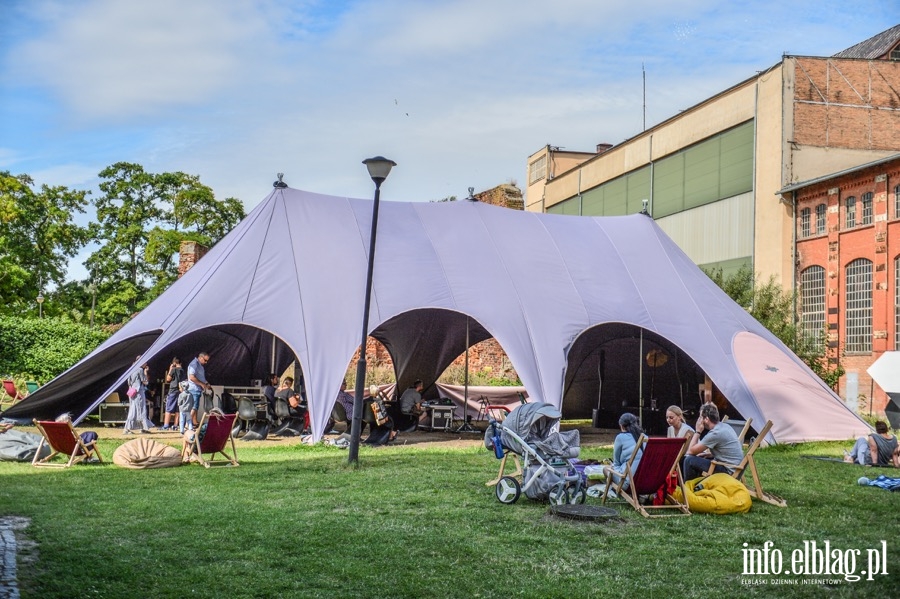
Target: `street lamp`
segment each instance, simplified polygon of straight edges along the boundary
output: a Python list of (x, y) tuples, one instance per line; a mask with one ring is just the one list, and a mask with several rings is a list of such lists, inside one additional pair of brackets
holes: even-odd
[(39, 308), (39, 318), (42, 318), (42, 305), (44, 301), (44, 298), (42, 294), (42, 277), (39, 277), (39, 292), (36, 298)]
[(354, 401), (351, 428), (351, 435), (348, 458), (348, 464), (358, 464), (358, 455), (362, 423), (363, 401), (366, 367), (366, 351), (373, 272), (378, 213), (381, 185), (389, 174), (392, 168), (397, 163), (382, 156), (377, 156), (363, 161), (375, 186), (373, 210), (368, 258), (362, 331), (359, 357), (357, 365)]

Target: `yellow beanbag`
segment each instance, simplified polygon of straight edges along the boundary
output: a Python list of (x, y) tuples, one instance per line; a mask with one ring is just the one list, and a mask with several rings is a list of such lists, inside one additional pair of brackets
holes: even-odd
[[(745, 513), (750, 510), (752, 503), (751, 496), (743, 483), (726, 473), (716, 473), (706, 477), (697, 478), (686, 482), (687, 502), (691, 512), (719, 514)], [(673, 495), (678, 501), (682, 500), (680, 487), (675, 489)], [(694, 491), (698, 485), (702, 485), (702, 489)]]

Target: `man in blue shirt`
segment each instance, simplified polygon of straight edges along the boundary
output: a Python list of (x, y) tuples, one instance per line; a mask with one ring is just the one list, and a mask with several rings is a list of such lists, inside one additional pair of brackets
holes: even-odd
[(200, 397), (205, 390), (210, 390), (211, 386), (206, 379), (205, 370), (205, 366), (209, 360), (209, 354), (206, 352), (200, 352), (196, 358), (189, 363), (188, 370), (188, 392), (191, 394), (193, 401), (191, 412), (191, 419), (196, 427), (197, 421), (197, 414), (199, 407)]

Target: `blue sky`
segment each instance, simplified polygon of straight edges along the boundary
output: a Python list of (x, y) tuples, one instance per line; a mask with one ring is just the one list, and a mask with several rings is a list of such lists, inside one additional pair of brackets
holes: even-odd
[(361, 0), (357, 1), (273, 0), (0, 0), (0, 170), (30, 174), (37, 182), (96, 191), (96, 173), (116, 161), (138, 162), (151, 172), (180, 171), (198, 175), (220, 198), (238, 197), (250, 211), (269, 191), (278, 171), (292, 187), (341, 196), (371, 198), (373, 188), (361, 160), (381, 153), (399, 164), (383, 187), (384, 200), (423, 201), (466, 195), (469, 185), (480, 191), (511, 180), (524, 186), (527, 156), (549, 143), (573, 150), (591, 150), (600, 142), (617, 143), (638, 133), (642, 126), (642, 63), (647, 76), (647, 125), (652, 125), (779, 62), (783, 54), (828, 56), (897, 24), (900, 13), (895, 2), (809, 1), (629, 0), (561, 0), (551, 3), (528, 0)]

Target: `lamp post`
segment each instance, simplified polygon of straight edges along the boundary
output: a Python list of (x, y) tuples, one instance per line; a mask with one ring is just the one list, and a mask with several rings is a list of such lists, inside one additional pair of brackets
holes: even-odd
[(357, 365), (354, 401), (351, 428), (351, 437), (348, 452), (348, 464), (357, 464), (361, 431), (366, 367), (366, 349), (368, 333), (368, 324), (373, 273), (379, 202), (380, 198), (380, 187), (396, 163), (380, 155), (363, 161), (375, 186), (373, 210), (368, 258), (361, 340), (359, 357)]
[(42, 294), (42, 277), (39, 277), (39, 292), (36, 298), (39, 308), (39, 318), (42, 318), (42, 305), (44, 301), (44, 297)]

